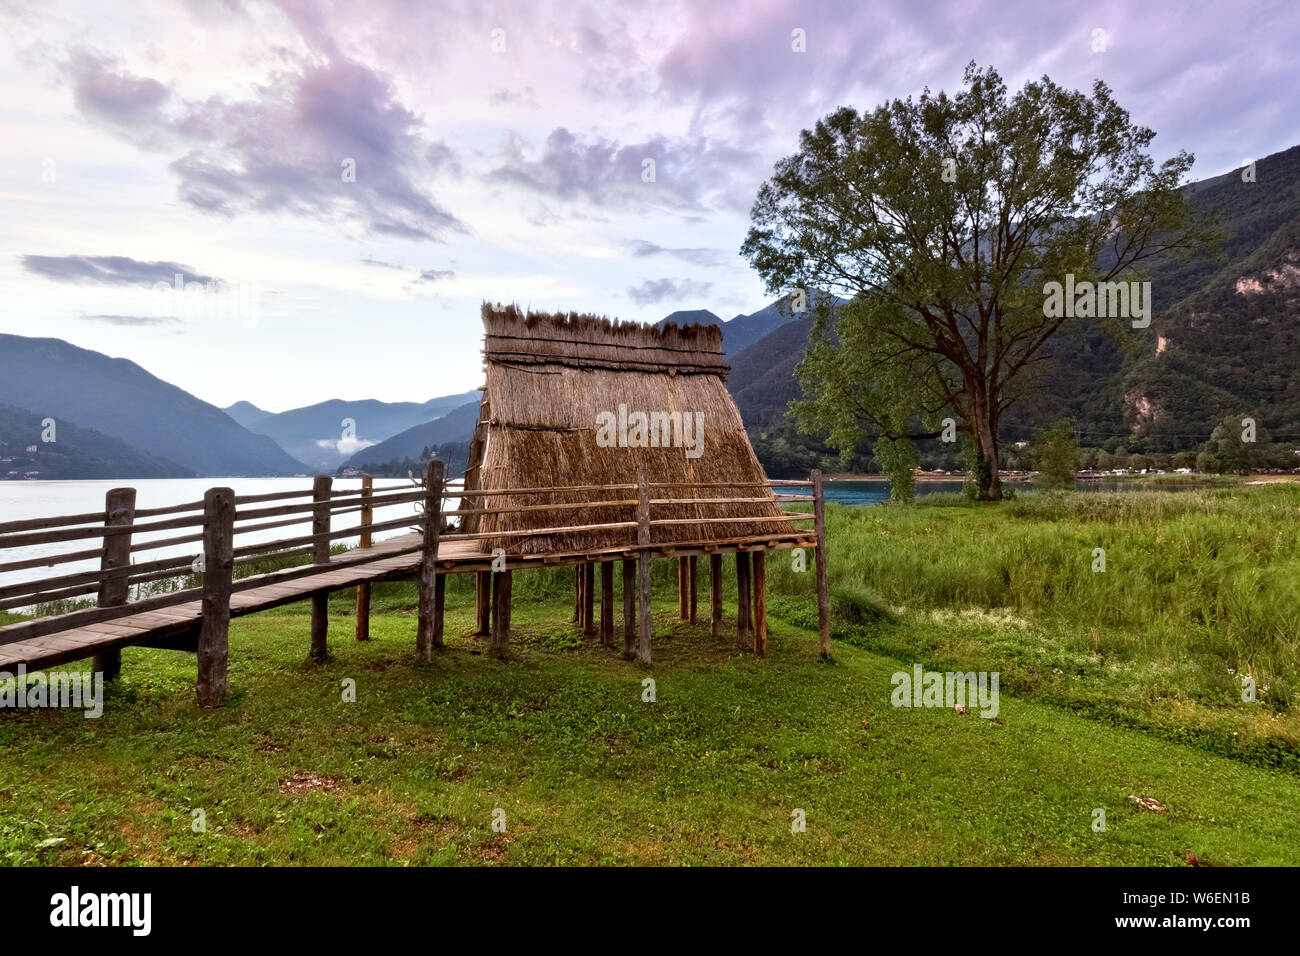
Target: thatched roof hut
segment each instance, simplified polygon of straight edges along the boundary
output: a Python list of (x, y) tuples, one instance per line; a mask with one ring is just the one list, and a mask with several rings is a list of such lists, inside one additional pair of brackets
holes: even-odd
[[(722, 332), (717, 326), (659, 327), (615, 322), (593, 315), (532, 313), (484, 304), (486, 383), (466, 477), (466, 489), (557, 489), (548, 493), (467, 499), (466, 504), (484, 511), (466, 518), (463, 530), (490, 535), (508, 531), (612, 523), (630, 525), (606, 530), (490, 538), (484, 541), (487, 551), (500, 546), (508, 554), (593, 552), (637, 545), (636, 510), (627, 504), (500, 515), (500, 509), (560, 503), (636, 500), (636, 490), (565, 491), (575, 486), (635, 485), (641, 469), (649, 473), (651, 483), (703, 483), (707, 486), (652, 490), (652, 499), (760, 498), (743, 504), (691, 503), (653, 506), (654, 519), (729, 518), (778, 519), (780, 513), (724, 382), (729, 369), (722, 351)], [(653, 528), (652, 543), (733, 541), (742, 537), (789, 533), (792, 529), (783, 519), (720, 523), (684, 523)]]

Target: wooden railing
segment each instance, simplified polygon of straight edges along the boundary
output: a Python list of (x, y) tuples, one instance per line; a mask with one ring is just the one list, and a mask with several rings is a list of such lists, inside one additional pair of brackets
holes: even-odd
[[(442, 641), (443, 575), (457, 567), (439, 559), (439, 543), (479, 543), (479, 548), (455, 549), (479, 572), (492, 542), (613, 531), (629, 531), (627, 545), (602, 550), (640, 558), (641, 656), (649, 660), (649, 555), (718, 544), (720, 538), (680, 539), (671, 530), (683, 527), (772, 524), (771, 533), (722, 539), (730, 548), (760, 547), (796, 532), (795, 523), (813, 521), (816, 538), (819, 609), (825, 622), (824, 508), (820, 472), (807, 481), (654, 483), (642, 472), (635, 484), (468, 490), (444, 485), (442, 462), (433, 461), (418, 488), (374, 491), (369, 480), (359, 489), (334, 491), (330, 477), (318, 476), (310, 489), (237, 496), (231, 488), (210, 488), (201, 501), (147, 509), (136, 509), (136, 490), (126, 487), (107, 492), (104, 511), (0, 522), (0, 611), (96, 597), (97, 606), (35, 618), (0, 629), (0, 646), (197, 601), (202, 603), (199, 641), (200, 701), (211, 702), (224, 696), (225, 645), (232, 597), (250, 590), (308, 578), (340, 566), (330, 555), (332, 542), (358, 536), (362, 545), (344, 558), (349, 567), (407, 555), (422, 555), (414, 566), (421, 586), (417, 652), (425, 661)], [(778, 508), (777, 515), (655, 517), (665, 509), (768, 504), (813, 503), (812, 514)], [(467, 530), (469, 520), (513, 514), (554, 515), (534, 528)], [(494, 570), (507, 575), (505, 608), (497, 601), (493, 648), (502, 652), (509, 625), (508, 574), (523, 561), (512, 553)], [(326, 591), (312, 594), (311, 655), (325, 655)], [(5, 583), (7, 574), (96, 560), (98, 568)], [(276, 558), (309, 556), (312, 563), (239, 578), (235, 570)], [(372, 549), (373, 535), (398, 529), (419, 532), (409, 545)], [(571, 513), (597, 509), (626, 511), (626, 520), (581, 523), (565, 519)], [(421, 514), (373, 523), (374, 509), (418, 502)], [(248, 535), (304, 524), (309, 519), (312, 533), (248, 543)], [(72, 550), (5, 561), (5, 551), (66, 543)], [(110, 676), (120, 668), (120, 650), (96, 655), (96, 667)], [(590, 560), (588, 551), (544, 551), (545, 562)], [(592, 495), (596, 500), (528, 503), (526, 499), (560, 494)], [(178, 589), (145, 595), (139, 588), (167, 580)], [(358, 595), (358, 640), (369, 632)], [(810, 488), (812, 494), (769, 494), (777, 488)], [(336, 528), (336, 518), (355, 514), (359, 523)], [(730, 497), (700, 496), (700, 491), (734, 489)], [(822, 625), (822, 651), (829, 651), (829, 627)], [(149, 554), (187, 546), (185, 555)], [(507, 506), (492, 506), (502, 495), (511, 499)], [(199, 586), (183, 586), (196, 573)], [(479, 620), (486, 620), (480, 597)]]

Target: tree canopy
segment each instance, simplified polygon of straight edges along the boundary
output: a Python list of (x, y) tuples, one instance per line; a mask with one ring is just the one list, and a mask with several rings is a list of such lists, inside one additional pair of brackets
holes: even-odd
[(1159, 254), (1200, 246), (1212, 233), (1189, 223), (1181, 187), (1194, 159), (1183, 151), (1158, 166), (1147, 151), (1155, 132), (1133, 124), (1100, 80), (1089, 95), (1060, 88), (1046, 76), (1011, 95), (997, 72), (970, 64), (965, 73), (963, 90), (892, 101), (865, 115), (844, 106), (801, 134), (799, 151), (781, 161), (756, 198), (743, 251), (773, 293), (798, 288), (820, 289), (848, 298), (833, 329), (826, 309), (820, 309), (799, 375), (805, 398), (792, 406), (802, 428), (826, 434), (846, 454), (870, 435), (892, 441), (943, 436), (945, 416), (973, 438), (982, 497), (998, 500), (998, 426), (1000, 418), (1032, 382), (1032, 370), (1050, 336), (1069, 322), (1099, 321), (1045, 306), (1045, 283), (1070, 280), (1081, 302), (1086, 284), (1138, 276), (1141, 265)]

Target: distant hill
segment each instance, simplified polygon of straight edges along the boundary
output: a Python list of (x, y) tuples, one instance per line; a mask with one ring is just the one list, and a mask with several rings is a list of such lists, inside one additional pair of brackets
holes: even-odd
[(476, 399), (453, 410), (441, 418), (417, 425), (373, 446), (358, 451), (344, 463), (344, 467), (362, 469), (368, 464), (386, 463), (393, 460), (418, 459), (425, 448), (452, 443), (469, 443), (478, 420), (480, 400)]
[[(685, 325), (693, 323), (718, 325), (723, 329), (723, 353), (730, 359), (785, 324), (803, 317), (804, 313), (795, 313), (792, 308), (791, 296), (785, 296), (748, 315), (740, 314), (725, 322), (711, 311), (703, 309), (676, 311), (656, 324), (661, 326), (669, 322)], [(826, 294), (813, 289), (806, 302), (809, 309)]]
[(81, 428), (68, 421), (56, 421), (52, 442), (43, 441), (45, 415), (6, 404), (0, 404), (0, 480), (27, 479), (56, 480), (79, 479), (180, 478), (195, 477), (192, 471), (93, 430)]
[[(388, 403), (372, 399), (353, 401), (335, 399), (279, 413), (266, 412), (247, 402), (238, 402), (225, 410), (253, 432), (269, 436), (289, 454), (322, 473), (332, 473), (363, 445), (376, 443), (417, 425), (436, 419), (470, 400), (478, 401), (479, 391), (474, 391), (435, 398), (423, 403), (407, 402)], [(351, 420), (352, 438), (344, 439), (344, 420)]]
[(0, 402), (32, 410), (61, 424), (66, 421), (123, 441), (139, 450), (164, 459), (201, 476), (269, 476), (302, 474), (310, 469), (287, 454), (270, 438), (253, 434), (220, 409), (156, 377), (129, 360), (112, 358), (53, 338), (31, 338), (0, 333)]
[(239, 401), (223, 410), (245, 428), (256, 432), (255, 425), (266, 418), (274, 415), (274, 413), (261, 409), (247, 401)]

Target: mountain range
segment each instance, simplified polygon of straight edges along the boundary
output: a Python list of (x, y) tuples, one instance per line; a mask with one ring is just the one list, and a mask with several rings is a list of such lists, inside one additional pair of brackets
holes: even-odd
[(332, 474), (355, 454), (409, 429), (437, 419), (471, 400), (477, 405), (478, 391), (433, 398), (425, 403), (404, 402), (390, 403), (374, 400), (347, 401), (335, 399), (279, 413), (267, 412), (245, 401), (226, 407), (225, 412), (251, 432), (268, 436), (288, 453), (318, 472)]

